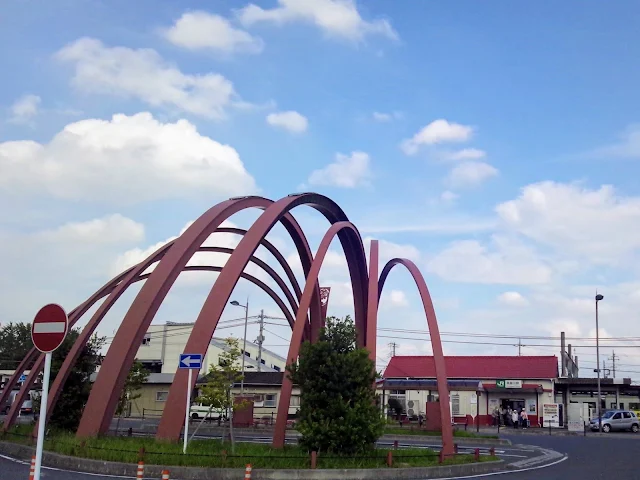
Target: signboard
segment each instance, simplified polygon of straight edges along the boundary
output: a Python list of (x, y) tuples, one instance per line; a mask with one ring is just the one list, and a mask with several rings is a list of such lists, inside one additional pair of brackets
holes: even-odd
[(523, 385), (523, 384), (522, 380), (513, 380), (503, 379), (499, 379), (497, 380), (496, 381), (496, 387), (498, 388), (513, 389), (521, 389)]
[(42, 390), (40, 402), (41, 409), (38, 430), (35, 460), (33, 471), (33, 480), (40, 480), (42, 464), (43, 446), (45, 431), (45, 425), (47, 421), (48, 393), (49, 389), (52, 353), (63, 343), (68, 331), (68, 318), (64, 309), (56, 304), (48, 304), (41, 308), (34, 318), (31, 329), (31, 336), (35, 347), (45, 355), (45, 361), (43, 373)]
[(542, 407), (543, 427), (552, 427), (559, 428), (559, 403), (543, 403)]
[(203, 356), (202, 354), (180, 354), (179, 363), (179, 369), (195, 369), (199, 370), (202, 368)]
[(31, 333), (33, 343), (38, 350), (43, 353), (50, 353), (57, 349), (63, 341), (67, 333), (68, 327), (68, 321), (66, 313), (63, 308), (56, 304), (48, 304), (41, 308), (36, 315), (32, 324)]
[(470, 397), (470, 404), (472, 405), (476, 405), (477, 403), (477, 395), (476, 393), (472, 393)]
[(24, 374), (22, 374), (19, 378), (18, 382), (25, 382), (27, 378), (28, 377)]

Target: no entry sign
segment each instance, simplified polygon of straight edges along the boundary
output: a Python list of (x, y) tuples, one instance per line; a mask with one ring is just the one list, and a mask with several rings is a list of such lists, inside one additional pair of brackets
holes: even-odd
[(43, 353), (50, 353), (57, 349), (63, 341), (68, 331), (68, 320), (67, 315), (63, 308), (56, 304), (48, 304), (40, 309), (36, 315), (32, 325), (32, 329), (31, 333), (33, 342), (36, 348)]

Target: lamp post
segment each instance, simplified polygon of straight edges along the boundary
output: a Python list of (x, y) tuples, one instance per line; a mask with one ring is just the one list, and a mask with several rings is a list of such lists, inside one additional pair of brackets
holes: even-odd
[(597, 367), (596, 369), (597, 373), (597, 392), (598, 396), (597, 407), (599, 426), (599, 432), (602, 433), (601, 414), (601, 395), (600, 372), (599, 349), (599, 329), (598, 306), (598, 302), (604, 299), (603, 295), (596, 292), (595, 301), (595, 309), (596, 331), (596, 345)]
[(244, 337), (243, 343), (242, 362), (242, 366), (241, 389), (241, 396), (244, 392), (244, 376), (245, 368), (246, 346), (247, 329), (248, 319), (248, 297), (246, 305), (242, 305), (237, 301), (231, 301), (230, 304), (232, 305), (241, 307), (245, 309)]

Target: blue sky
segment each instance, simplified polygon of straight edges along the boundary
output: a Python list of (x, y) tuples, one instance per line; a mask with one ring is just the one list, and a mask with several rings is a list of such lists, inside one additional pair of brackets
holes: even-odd
[[(529, 5), (506, 2), (362, 2), (321, 0), (245, 2), (201, 2), (64, 0), (45, 2), (7, 0), (0, 7), (0, 56), (5, 74), (0, 79), (0, 257), (6, 273), (0, 281), (0, 322), (29, 320), (43, 301), (59, 301), (71, 309), (115, 273), (179, 232), (208, 207), (225, 197), (256, 192), (273, 199), (298, 191), (318, 191), (336, 200), (366, 236), (381, 239), (384, 257), (403, 255), (414, 259), (428, 279), (443, 331), (556, 337), (561, 329), (578, 338), (594, 336), (592, 297), (597, 287), (604, 293), (602, 336), (640, 338), (635, 320), (640, 302), (638, 249), (640, 245), (640, 120), (639, 7), (635, 2), (545, 1)], [(382, 328), (426, 329), (416, 293), (405, 273), (394, 273), (379, 314)], [(216, 275), (194, 274), (179, 281), (155, 319), (191, 322)], [(335, 244), (335, 259), (323, 269), (323, 282), (333, 285), (331, 312), (342, 316), (350, 311), (346, 269)], [(476, 344), (445, 343), (447, 353), (514, 354), (515, 346)], [(295, 212), (316, 246), (327, 226), (319, 214), (304, 208)], [(259, 292), (241, 283), (236, 294), (251, 297), (254, 305), (278, 315), (274, 305)], [(531, 339), (522, 353), (551, 354), (558, 350), (552, 339)], [(640, 359), (635, 348), (619, 349), (630, 376), (640, 376)], [(103, 333), (111, 335), (132, 297), (131, 292), (105, 321)], [(429, 352), (427, 343), (400, 337), (401, 353)], [(575, 339), (584, 362), (593, 362), (591, 341)], [(276, 228), (269, 237), (292, 253), (283, 230)], [(379, 364), (383, 364), (389, 338), (380, 338)], [(245, 226), (256, 214), (234, 216), (233, 223)], [(636, 345), (630, 339), (610, 341), (610, 345)], [(273, 326), (275, 334), (287, 337), (286, 328)]]

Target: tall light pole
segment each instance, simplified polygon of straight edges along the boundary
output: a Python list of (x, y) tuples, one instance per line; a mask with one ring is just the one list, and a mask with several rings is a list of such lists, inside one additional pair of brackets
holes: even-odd
[(595, 308), (596, 330), (596, 339), (597, 371), (597, 391), (598, 396), (597, 407), (599, 426), (599, 432), (602, 433), (601, 412), (601, 395), (600, 372), (599, 349), (599, 330), (598, 307), (598, 302), (604, 299), (603, 295), (596, 292), (595, 301)]
[(248, 297), (246, 305), (242, 305), (237, 301), (231, 301), (230, 304), (236, 306), (243, 307), (245, 310), (244, 336), (243, 344), (242, 361), (242, 366), (241, 389), (241, 396), (244, 392), (244, 378), (245, 368), (246, 346), (247, 331), (248, 317)]

